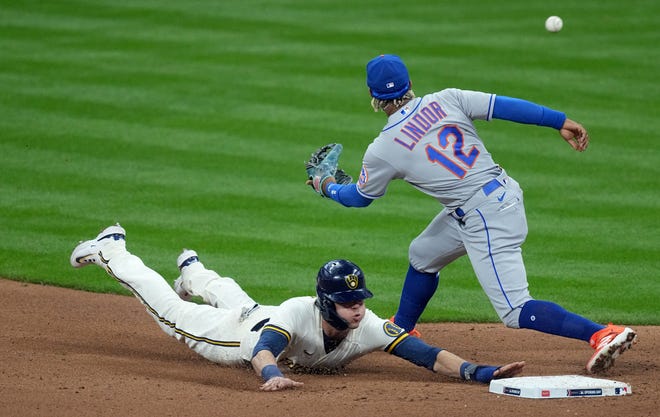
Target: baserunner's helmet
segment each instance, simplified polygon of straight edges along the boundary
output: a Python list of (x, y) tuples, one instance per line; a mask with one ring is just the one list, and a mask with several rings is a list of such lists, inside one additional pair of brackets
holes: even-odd
[(357, 265), (350, 261), (342, 259), (329, 261), (321, 267), (317, 276), (317, 284), (316, 289), (318, 297), (316, 303), (321, 312), (323, 319), (338, 330), (343, 330), (348, 327), (348, 323), (337, 314), (336, 310), (335, 303), (349, 303), (370, 298), (374, 295), (366, 288), (364, 273)]

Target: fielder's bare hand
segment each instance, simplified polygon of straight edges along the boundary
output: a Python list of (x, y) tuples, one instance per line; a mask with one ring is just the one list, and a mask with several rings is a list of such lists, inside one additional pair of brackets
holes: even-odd
[(505, 365), (501, 367), (493, 373), (493, 379), (509, 378), (521, 374), (523, 369), (526, 364), (523, 360), (520, 362), (516, 362)]
[(571, 145), (576, 151), (582, 152), (587, 149), (589, 142), (589, 137), (588, 133), (584, 127), (580, 124), (572, 120), (567, 118), (559, 132), (565, 141)]
[(298, 382), (285, 377), (273, 377), (259, 387), (263, 391), (277, 391), (292, 388), (300, 387), (304, 385), (302, 382)]

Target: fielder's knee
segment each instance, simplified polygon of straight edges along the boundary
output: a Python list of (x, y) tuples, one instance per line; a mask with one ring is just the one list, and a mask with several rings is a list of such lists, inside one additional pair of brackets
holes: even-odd
[(503, 316), (500, 317), (501, 320), (506, 327), (516, 329), (520, 329), (519, 320), (521, 308), (522, 307), (518, 307), (511, 310)]

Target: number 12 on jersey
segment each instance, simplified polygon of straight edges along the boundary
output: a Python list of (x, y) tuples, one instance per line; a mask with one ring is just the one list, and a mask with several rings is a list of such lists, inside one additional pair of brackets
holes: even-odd
[[(476, 146), (472, 146), (468, 153), (464, 153), (464, 140), (462, 131), (455, 125), (446, 125), (439, 131), (437, 136), (439, 145), (441, 150), (431, 145), (426, 145), (425, 150), (428, 158), (432, 163), (436, 163), (442, 166), (458, 178), (463, 178), (469, 168), (474, 165), (480, 153)], [(452, 142), (451, 155), (447, 156), (443, 151), (448, 152), (447, 148)]]

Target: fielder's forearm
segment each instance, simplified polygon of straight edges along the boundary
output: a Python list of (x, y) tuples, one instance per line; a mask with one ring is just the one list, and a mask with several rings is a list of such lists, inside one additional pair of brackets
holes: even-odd
[(554, 110), (544, 106), (520, 99), (503, 96), (496, 96), (494, 104), (492, 117), (494, 118), (526, 124), (532, 124), (554, 128), (558, 130), (561, 129), (567, 116), (562, 112)]
[(347, 207), (366, 207), (374, 200), (362, 196), (357, 190), (357, 185), (354, 183), (343, 185), (332, 182), (328, 184), (324, 190), (324, 195)]

